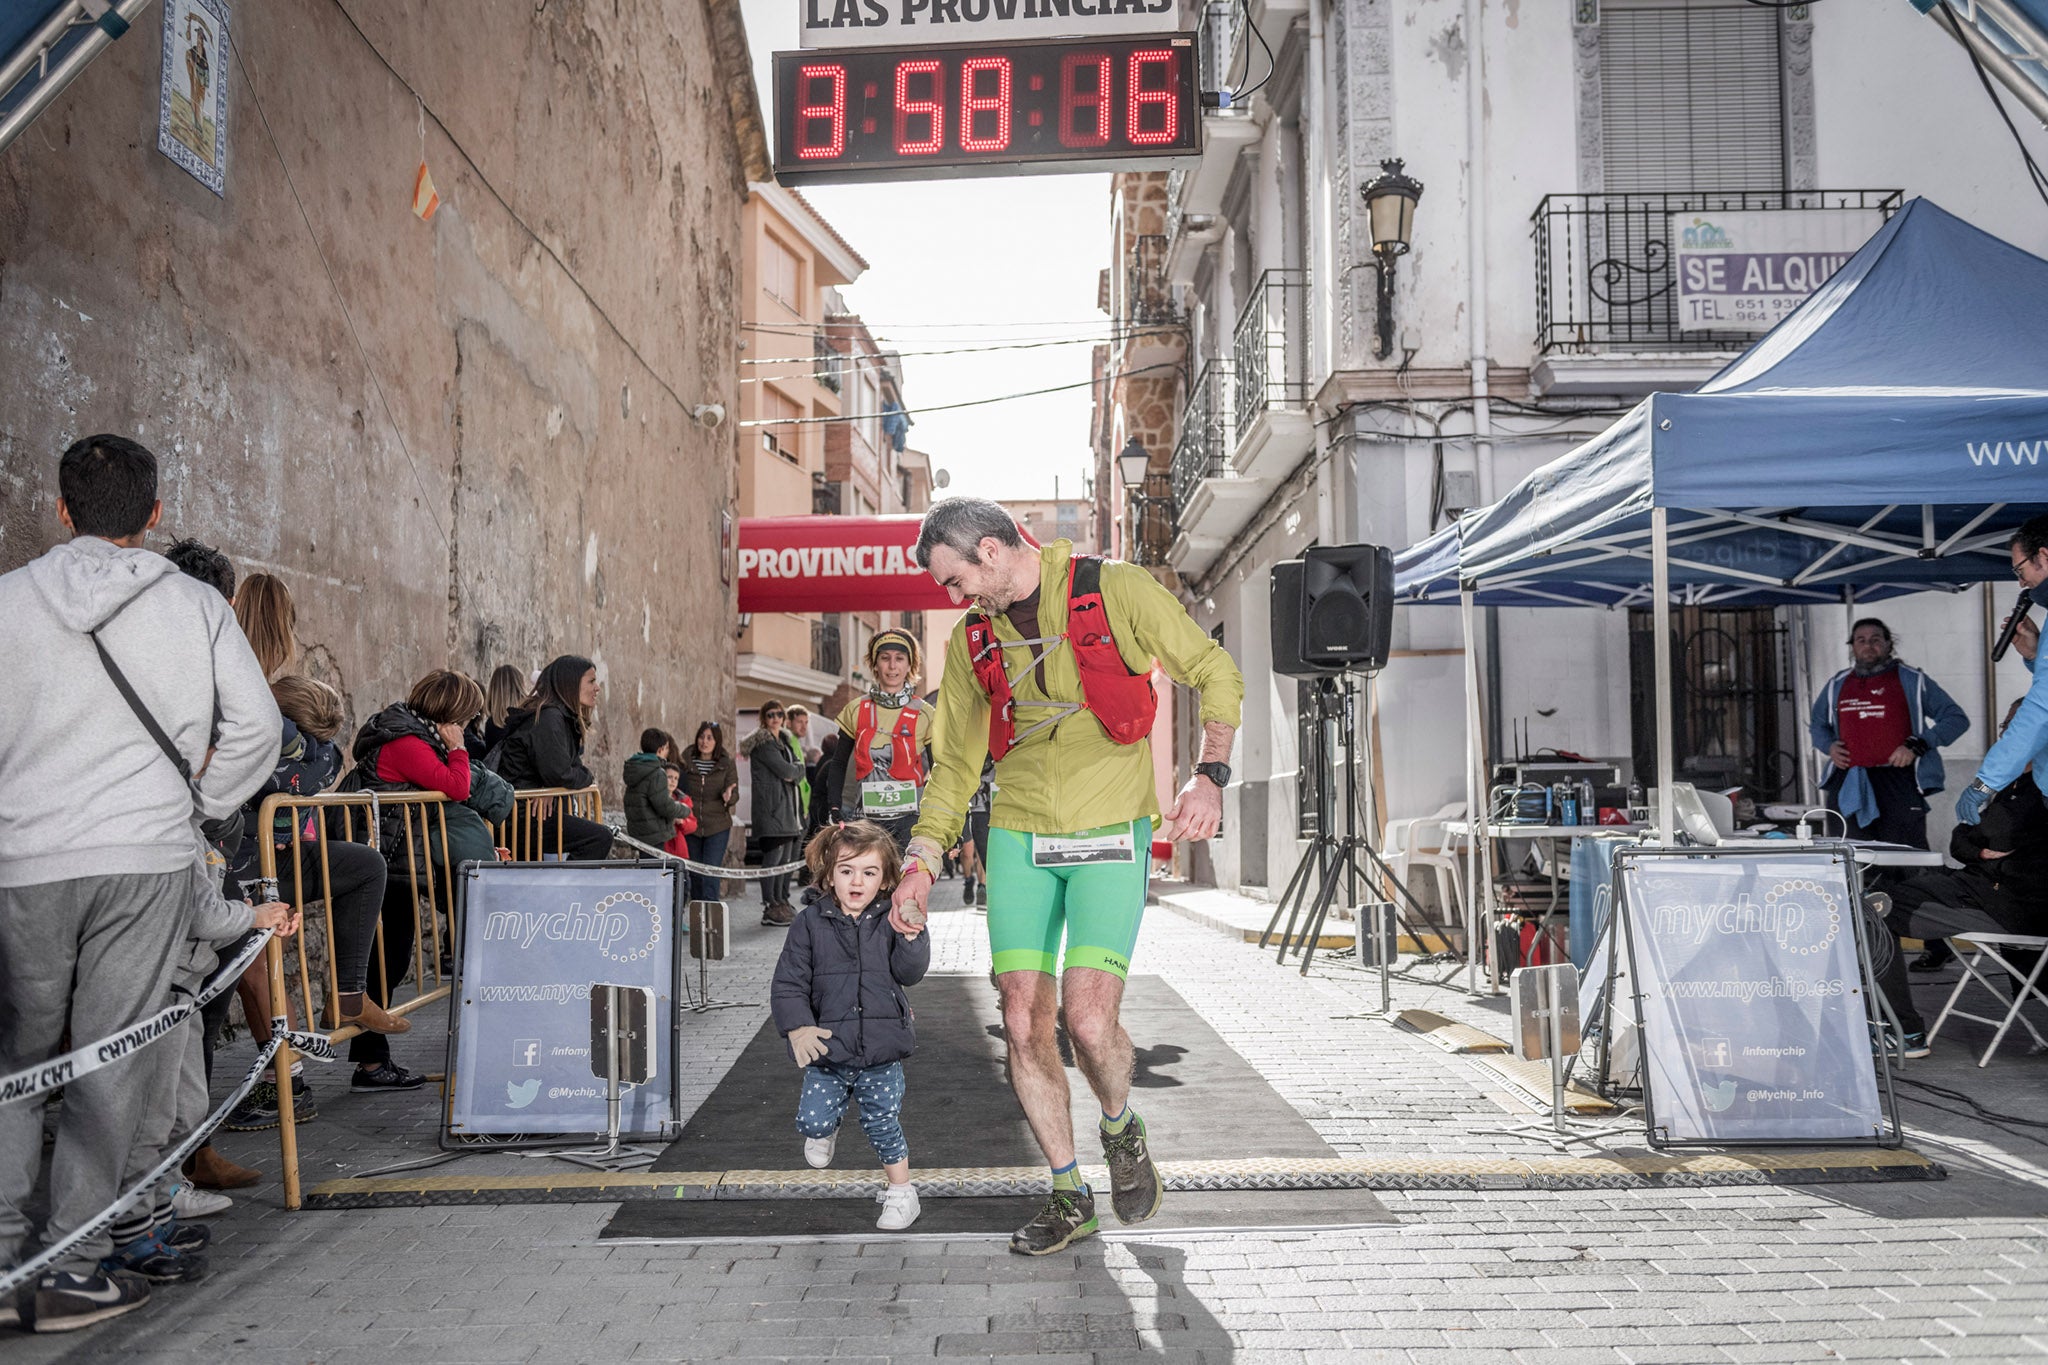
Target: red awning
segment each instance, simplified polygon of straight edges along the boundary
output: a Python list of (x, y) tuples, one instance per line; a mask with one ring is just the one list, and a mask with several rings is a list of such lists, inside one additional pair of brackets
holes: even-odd
[(922, 518), (915, 514), (865, 517), (826, 515), (745, 519), (740, 522), (738, 610), (744, 613), (933, 610), (954, 606), (949, 596), (916, 562), (912, 552)]

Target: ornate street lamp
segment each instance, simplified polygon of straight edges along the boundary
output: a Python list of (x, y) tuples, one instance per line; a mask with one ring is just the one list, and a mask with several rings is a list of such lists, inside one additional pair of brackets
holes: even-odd
[(1414, 212), (1424, 187), (1420, 182), (1403, 173), (1404, 160), (1397, 158), (1381, 161), (1382, 174), (1361, 185), (1361, 195), (1365, 199), (1377, 275), (1377, 358), (1386, 359), (1391, 353), (1393, 345), (1392, 305), (1396, 257), (1409, 252)]
[(1149, 454), (1136, 436), (1132, 435), (1115, 459), (1132, 514), (1131, 556), (1134, 563), (1147, 564), (1153, 562), (1153, 548), (1146, 533), (1153, 506), (1165, 500), (1147, 491), (1152, 477)]

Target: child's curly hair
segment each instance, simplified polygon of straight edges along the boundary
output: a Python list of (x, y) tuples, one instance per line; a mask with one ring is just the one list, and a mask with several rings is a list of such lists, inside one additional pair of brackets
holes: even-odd
[(859, 820), (836, 826), (827, 826), (813, 837), (806, 849), (805, 860), (816, 885), (829, 891), (833, 870), (838, 863), (848, 858), (871, 853), (880, 858), (883, 873), (881, 892), (885, 893), (893, 889), (901, 877), (902, 855), (893, 837), (880, 826), (871, 821)]

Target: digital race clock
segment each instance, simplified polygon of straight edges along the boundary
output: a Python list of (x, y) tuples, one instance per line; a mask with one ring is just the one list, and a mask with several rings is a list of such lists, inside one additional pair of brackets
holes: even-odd
[(1118, 169), (1141, 159), (1190, 156), (1200, 151), (1201, 125), (1193, 34), (775, 53), (776, 178), (783, 183)]

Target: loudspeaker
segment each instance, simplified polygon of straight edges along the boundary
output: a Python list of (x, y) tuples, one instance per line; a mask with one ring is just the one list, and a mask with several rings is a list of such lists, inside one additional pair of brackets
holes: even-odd
[(1302, 565), (1302, 602), (1298, 637), (1302, 661), (1317, 667), (1374, 670), (1384, 667), (1391, 649), (1394, 569), (1392, 552), (1385, 546), (1361, 544), (1331, 547), (1313, 547), (1306, 551)]
[(1342, 670), (1309, 663), (1304, 660), (1299, 646), (1303, 604), (1304, 560), (1291, 560), (1275, 563), (1271, 576), (1269, 612), (1272, 666), (1276, 673), (1299, 678), (1331, 676)]

